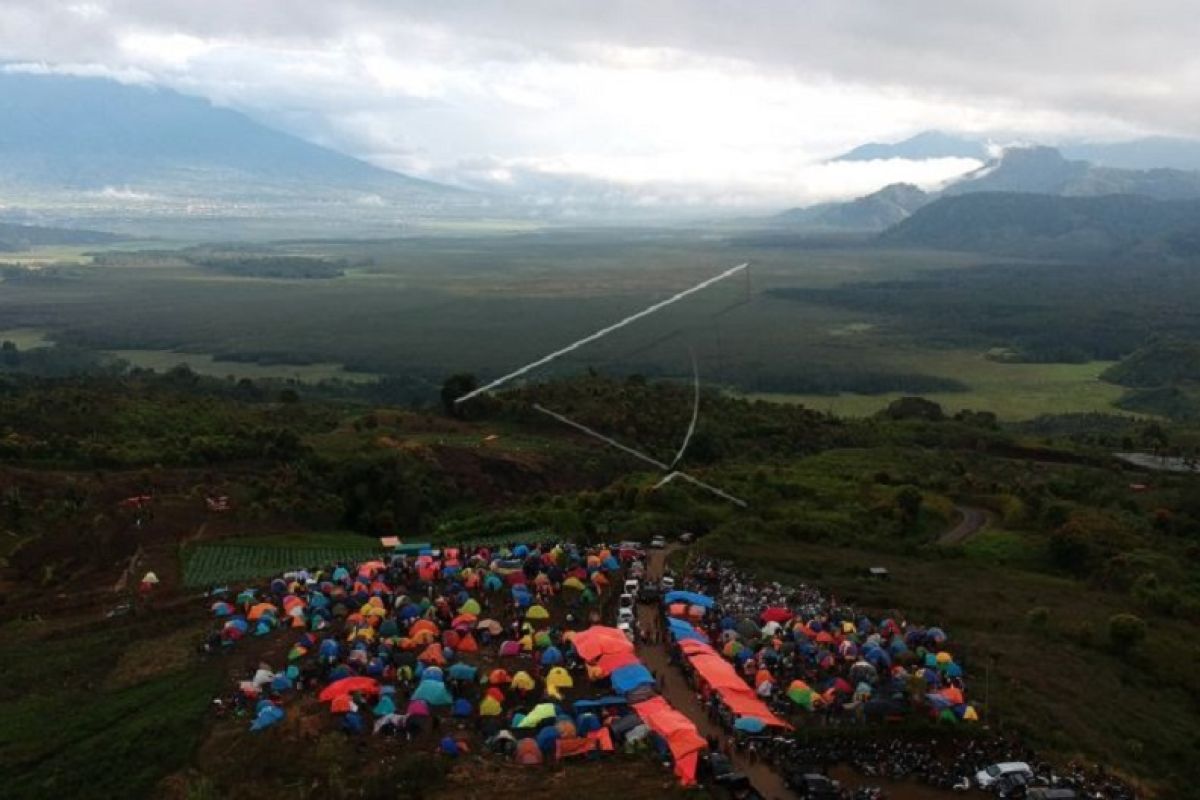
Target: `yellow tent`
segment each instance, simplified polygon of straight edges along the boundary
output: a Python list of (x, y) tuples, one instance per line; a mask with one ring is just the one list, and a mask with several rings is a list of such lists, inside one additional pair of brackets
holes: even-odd
[(481, 607), (478, 601), (473, 598), (469, 598), (459, 609), (459, 614), (472, 614), (478, 616), (481, 612)]
[(533, 637), (527, 634), (519, 640), (521, 649), (527, 652), (532, 651), (534, 646)]
[(489, 696), (484, 698), (480, 705), (479, 712), (481, 716), (498, 716), (502, 710), (501, 704), (494, 698)]
[(510, 685), (512, 689), (529, 691), (534, 689), (535, 685), (534, 679), (525, 671), (518, 671), (512, 678)]
[(544, 620), (549, 618), (549, 613), (542, 605), (533, 605), (526, 611), (526, 618), (536, 620)]
[(944, 651), (937, 653), (936, 658), (937, 663), (942, 664), (947, 664), (953, 661), (952, 656), (947, 652)]
[(979, 717), (974, 707), (972, 706), (968, 706), (962, 718), (966, 721), (978, 721)]
[(573, 680), (567, 670), (560, 666), (555, 666), (548, 673), (545, 680), (548, 687), (559, 688), (568, 688), (573, 687)]
[(564, 588), (581, 591), (586, 588), (582, 581), (578, 578), (573, 576), (566, 579), (563, 583)]

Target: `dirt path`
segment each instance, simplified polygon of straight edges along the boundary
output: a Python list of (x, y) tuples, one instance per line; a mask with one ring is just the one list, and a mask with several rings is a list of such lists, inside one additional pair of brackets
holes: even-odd
[(948, 531), (939, 538), (939, 544), (960, 544), (986, 528), (992, 521), (992, 516), (990, 512), (984, 509), (956, 504), (955, 510), (962, 515), (961, 521), (954, 527)]
[[(719, 726), (711, 721), (700, 702), (686, 684), (681, 671), (671, 666), (666, 645), (642, 643), (638, 647), (638, 655), (649, 668), (662, 677), (661, 693), (677, 709), (689, 717), (696, 725), (701, 735), (715, 737), (724, 749), (724, 742), (728, 738)], [(768, 766), (760, 762), (751, 762), (731, 748), (735, 767), (749, 778), (754, 787), (768, 800), (787, 800), (793, 796), (784, 784), (781, 776)], [(661, 577), (667, 556), (678, 549), (680, 545), (672, 545), (665, 550), (651, 551), (647, 561), (647, 575), (656, 580)], [(657, 606), (642, 603), (639, 607), (639, 622), (649, 631), (656, 623)]]

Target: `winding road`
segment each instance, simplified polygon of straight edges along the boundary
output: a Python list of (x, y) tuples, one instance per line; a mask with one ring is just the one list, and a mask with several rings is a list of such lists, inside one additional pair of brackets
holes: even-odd
[(960, 505), (956, 505), (955, 509), (962, 517), (959, 523), (945, 533), (939, 538), (938, 543), (949, 545), (962, 543), (986, 528), (992, 521), (992, 513), (982, 508)]

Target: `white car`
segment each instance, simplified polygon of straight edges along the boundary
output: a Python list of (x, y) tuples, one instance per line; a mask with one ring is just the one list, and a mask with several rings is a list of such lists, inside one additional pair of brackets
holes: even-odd
[(674, 590), (675, 586), (675, 581), (673, 577), (667, 576), (662, 577), (660, 584), (661, 590), (665, 593)]
[(627, 579), (624, 583), (623, 590), (625, 594), (636, 595), (640, 587), (639, 581), (636, 579)]
[(634, 621), (635, 617), (633, 608), (620, 608), (617, 615), (618, 627), (619, 628), (623, 625), (631, 626)]
[(617, 625), (617, 629), (623, 633), (630, 642), (634, 642), (634, 633), (631, 626), (628, 622), (619, 622)]
[(632, 609), (636, 602), (634, 593), (625, 593), (620, 596), (618, 602), (620, 609)]
[(1033, 771), (1026, 762), (1004, 762), (992, 765), (978, 772), (975, 777), (978, 786), (983, 789), (987, 789), (1005, 777), (1014, 774), (1023, 774), (1030, 779), (1033, 775)]
[(662, 549), (666, 547), (666, 538), (660, 535), (658, 535), (651, 538), (649, 546), (652, 549)]

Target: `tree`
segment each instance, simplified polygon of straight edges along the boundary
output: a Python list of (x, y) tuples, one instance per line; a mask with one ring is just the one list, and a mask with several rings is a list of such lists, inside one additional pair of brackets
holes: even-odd
[(904, 521), (910, 524), (916, 521), (920, 512), (923, 500), (922, 493), (916, 488), (912, 486), (905, 486), (895, 495), (895, 504), (900, 509)]
[(461, 406), (454, 401), (478, 388), (476, 378), (470, 373), (457, 373), (447, 377), (443, 383), (440, 395), (443, 408), (446, 415), (460, 419), (464, 417)]
[(1108, 624), (1110, 643), (1113, 649), (1120, 654), (1125, 655), (1131, 652), (1147, 637), (1147, 627), (1145, 621), (1133, 614), (1118, 614), (1110, 617)]

